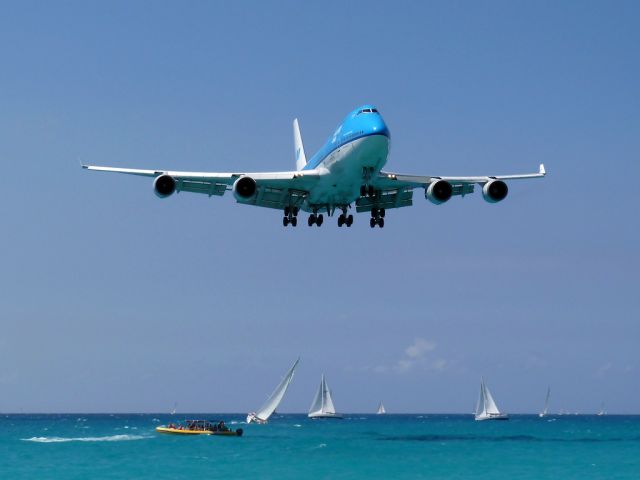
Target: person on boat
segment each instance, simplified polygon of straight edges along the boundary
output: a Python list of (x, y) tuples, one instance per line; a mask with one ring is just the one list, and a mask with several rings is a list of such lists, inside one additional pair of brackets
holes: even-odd
[(220, 421), (218, 425), (218, 430), (222, 432), (227, 431), (228, 431), (228, 429), (225, 425), (224, 421)]

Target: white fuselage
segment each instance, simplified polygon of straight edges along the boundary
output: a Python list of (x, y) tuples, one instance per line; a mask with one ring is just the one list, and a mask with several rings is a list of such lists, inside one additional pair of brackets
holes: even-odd
[(371, 135), (359, 138), (343, 145), (326, 156), (317, 168), (321, 174), (319, 181), (309, 193), (307, 201), (308, 205), (348, 206), (360, 197), (360, 187), (366, 183), (365, 171), (374, 178), (386, 163), (389, 151), (389, 138), (383, 135)]

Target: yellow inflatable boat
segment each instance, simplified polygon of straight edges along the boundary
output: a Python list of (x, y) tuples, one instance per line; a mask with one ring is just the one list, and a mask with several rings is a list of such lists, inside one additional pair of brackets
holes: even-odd
[(225, 425), (224, 421), (215, 422), (204, 420), (187, 420), (182, 424), (175, 424), (171, 423), (166, 426), (160, 426), (156, 427), (156, 431), (160, 433), (183, 435), (203, 435), (226, 436), (242, 436), (243, 432), (242, 428), (232, 430)]

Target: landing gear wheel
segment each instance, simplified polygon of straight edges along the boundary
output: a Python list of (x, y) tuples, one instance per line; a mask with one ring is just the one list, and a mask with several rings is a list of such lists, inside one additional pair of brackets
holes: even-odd
[(323, 214), (319, 214), (317, 217), (316, 224), (319, 228), (322, 225), (323, 221)]
[(310, 226), (310, 227), (317, 222), (317, 219), (315, 214), (311, 214), (308, 218), (308, 226)]
[(286, 227), (288, 226), (289, 222), (289, 218), (285, 216), (284, 218), (283, 216), (283, 226)]
[(289, 208), (288, 206), (284, 208), (284, 215), (285, 217), (289, 217), (290, 213), (291, 213), (290, 210), (290, 206)]
[(369, 185), (368, 188), (368, 193), (369, 197), (373, 197), (375, 192), (374, 191), (374, 187), (371, 185)]
[(347, 227), (351, 227), (351, 226), (353, 223), (353, 215), (349, 214), (347, 218), (346, 216), (346, 223)]
[(372, 218), (377, 218), (378, 216), (378, 208), (375, 207), (371, 209), (371, 214)]
[(380, 217), (384, 218), (385, 217), (385, 213), (386, 213), (384, 208), (381, 208), (379, 212)]
[(341, 214), (338, 218), (338, 227), (342, 227), (345, 222), (345, 218), (344, 214)]
[(378, 224), (380, 228), (384, 228), (384, 218), (379, 218), (377, 221)]
[(363, 184), (360, 188), (360, 195), (361, 197), (365, 197), (367, 194), (367, 187), (364, 185)]
[(298, 226), (297, 225), (297, 217), (292, 217), (290, 220), (291, 225), (294, 227)]
[(376, 219), (372, 217), (370, 220), (370, 227), (373, 228), (376, 226)]
[(297, 207), (293, 207), (292, 210), (292, 214), (294, 217), (298, 217), (297, 216), (299, 212), (299, 208)]

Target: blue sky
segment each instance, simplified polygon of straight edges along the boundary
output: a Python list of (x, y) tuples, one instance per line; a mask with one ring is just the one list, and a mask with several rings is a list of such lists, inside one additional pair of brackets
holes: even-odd
[[(548, 384), (552, 389), (551, 410), (594, 412), (604, 400), (610, 412), (639, 412), (638, 200), (634, 181), (640, 173), (639, 8), (636, 2), (366, 2), (16, 2), (5, 4), (0, 21), (0, 162), (3, 171), (0, 291), (0, 411), (85, 412), (168, 411), (176, 400), (181, 411), (247, 411), (258, 406), (299, 354), (303, 361), (280, 411), (306, 411), (324, 371), (340, 411), (374, 411), (381, 398), (390, 412), (470, 412), (475, 403), (480, 375), (484, 375), (502, 408), (512, 413), (540, 410)], [(529, 172), (544, 161), (550, 174), (544, 181), (511, 182), (509, 199), (499, 205), (486, 204), (478, 194), (434, 207), (416, 191), (413, 207), (389, 212), (385, 229), (370, 230), (365, 214), (347, 231), (328, 222), (321, 228), (282, 228), (280, 212), (235, 205), (232, 195), (218, 198), (181, 194), (162, 201), (154, 196), (149, 180), (81, 171), (78, 162), (145, 168), (223, 171), (287, 170), (294, 167), (291, 120), (298, 116), (308, 155), (317, 150), (350, 109), (365, 102), (377, 104), (393, 135), (388, 170), (426, 174), (472, 175)]]

